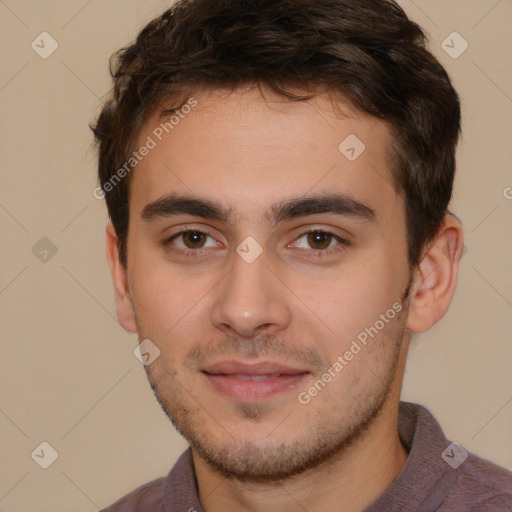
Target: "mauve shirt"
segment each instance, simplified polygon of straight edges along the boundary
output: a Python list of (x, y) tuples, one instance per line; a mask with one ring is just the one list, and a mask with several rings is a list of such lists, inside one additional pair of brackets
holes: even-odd
[[(424, 406), (401, 401), (399, 411), (398, 429), (400, 438), (409, 452), (406, 464), (394, 482), (376, 501), (362, 512), (433, 512), (512, 512), (512, 472), (466, 451), (459, 445), (453, 445), (447, 440), (434, 416)], [(180, 457), (168, 475), (142, 485), (107, 508), (102, 512), (205, 512), (199, 500), (191, 450), (189, 447)], [(504, 449), (511, 450), (510, 444)]]

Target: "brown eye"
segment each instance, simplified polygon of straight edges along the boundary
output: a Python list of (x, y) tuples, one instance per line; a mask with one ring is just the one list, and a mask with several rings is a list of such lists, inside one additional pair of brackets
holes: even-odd
[(200, 252), (201, 249), (209, 249), (216, 246), (216, 241), (207, 233), (196, 230), (190, 229), (188, 230), (184, 230), (163, 241), (163, 246), (183, 253), (187, 252), (191, 254), (195, 252)]
[(308, 233), (307, 237), (307, 241), (310, 247), (314, 249), (321, 250), (327, 249), (331, 243), (333, 236), (332, 234), (320, 231), (316, 231)]
[(197, 231), (188, 231), (181, 234), (185, 246), (189, 249), (195, 249), (202, 248), (208, 235), (204, 233)]
[(340, 250), (351, 244), (345, 240), (332, 232), (317, 229), (313, 229), (304, 233), (297, 239), (294, 245), (309, 255), (314, 256), (325, 256), (335, 251)]

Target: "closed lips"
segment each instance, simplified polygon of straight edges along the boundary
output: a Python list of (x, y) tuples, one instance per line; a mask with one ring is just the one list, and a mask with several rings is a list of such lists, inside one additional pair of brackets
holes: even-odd
[(239, 374), (233, 375), (225, 374), (224, 376), (237, 379), (244, 380), (259, 381), (278, 377), (282, 374), (260, 375), (247, 375)]
[(237, 378), (244, 380), (261, 380), (278, 377), (282, 375), (297, 375), (309, 372), (304, 369), (291, 368), (275, 362), (264, 362), (253, 364), (246, 364), (235, 361), (225, 361), (203, 367), (202, 371), (210, 375), (220, 375)]

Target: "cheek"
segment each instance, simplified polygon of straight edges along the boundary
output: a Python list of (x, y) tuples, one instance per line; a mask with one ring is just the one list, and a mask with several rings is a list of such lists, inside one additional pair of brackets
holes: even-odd
[(312, 280), (306, 277), (297, 278), (293, 286), (296, 296), (302, 300), (298, 307), (302, 308), (308, 317), (312, 318), (316, 323), (321, 322), (326, 328), (325, 332), (329, 335), (332, 344), (339, 344), (341, 339), (347, 341), (352, 339), (364, 329), (371, 326), (396, 303), (400, 301), (402, 289), (400, 285), (402, 278), (391, 260), (374, 249), (366, 255), (360, 254), (354, 260), (354, 265), (347, 265), (347, 270), (341, 269), (332, 272), (328, 278)]
[(177, 290), (183, 289), (183, 284), (179, 278), (173, 278), (156, 265), (146, 265), (142, 260), (132, 261), (130, 285), (131, 296), (137, 315), (140, 330), (144, 330), (144, 335), (149, 336), (162, 337), (178, 320), (185, 313), (181, 310), (185, 307), (183, 294), (176, 293)]
[(169, 357), (176, 358), (198, 337), (198, 333), (203, 331), (206, 322), (209, 317), (208, 309), (208, 291), (213, 288), (215, 281), (204, 275), (191, 276), (186, 274), (186, 269), (171, 268), (169, 262), (146, 261), (140, 260), (133, 261), (132, 273), (133, 279), (129, 279), (132, 299), (136, 312), (139, 335), (146, 337), (157, 343), (162, 352), (169, 352)]

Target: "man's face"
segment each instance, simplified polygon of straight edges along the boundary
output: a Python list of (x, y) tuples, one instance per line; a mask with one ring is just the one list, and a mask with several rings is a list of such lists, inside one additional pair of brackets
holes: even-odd
[[(366, 430), (391, 398), (390, 391), (402, 379), (397, 367), (399, 354), (404, 354), (407, 310), (404, 294), (409, 284), (404, 203), (393, 187), (387, 156), (390, 142), (388, 127), (381, 121), (359, 114), (347, 104), (341, 105), (346, 116), (336, 115), (325, 97), (306, 102), (291, 102), (268, 94), (266, 101), (255, 89), (196, 94), (197, 105), (159, 141), (154, 131), (163, 120), (153, 116), (140, 132), (136, 149), (152, 138), (157, 144), (135, 168), (130, 185), (130, 218), (127, 279), (140, 340), (150, 339), (160, 350), (160, 355), (146, 370), (156, 396), (171, 420), (208, 464), (219, 471), (250, 480), (270, 480), (296, 474), (343, 449)], [(227, 217), (212, 215), (212, 210), (192, 202), (156, 203), (169, 195), (215, 203)], [(288, 202), (297, 202), (296, 207), (286, 208)], [(325, 202), (337, 195), (338, 201)]]

